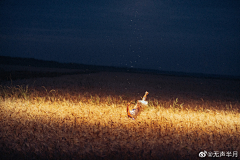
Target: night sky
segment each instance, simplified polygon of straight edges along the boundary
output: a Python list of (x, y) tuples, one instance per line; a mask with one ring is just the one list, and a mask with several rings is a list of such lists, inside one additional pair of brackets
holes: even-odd
[(68, 62), (98, 65), (127, 67), (153, 69), (167, 71), (174, 71), (226, 75), (231, 75), (240, 76), (240, 0), (130, 0), (58, 0), (54, 1), (50, 0), (0, 0), (0, 55), (18, 57), (32, 58), (62, 62)]

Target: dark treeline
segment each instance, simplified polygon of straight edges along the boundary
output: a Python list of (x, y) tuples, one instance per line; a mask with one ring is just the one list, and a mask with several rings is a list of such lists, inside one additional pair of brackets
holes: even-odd
[[(83, 71), (79, 72), (71, 72), (71, 74), (93, 73), (104, 71), (117, 72), (122, 72), (139, 73), (152, 74), (156, 74), (172, 76), (189, 77), (208, 78), (227, 79), (236, 80), (240, 80), (240, 76), (236, 76), (216, 75), (209, 74), (195, 73), (176, 72), (172, 71), (163, 71), (151, 69), (130, 68), (124, 67), (104, 66), (92, 65), (73, 63), (62, 63), (54, 61), (50, 61), (40, 60), (32, 58), (8, 57), (10, 56), (0, 56), (0, 64), (11, 65), (29, 66), (32, 67), (54, 68), (65, 69), (79, 69)], [(48, 73), (27, 73), (27, 72), (24, 74), (28, 74), (28, 77), (32, 75), (33, 77), (56, 76), (66, 74), (70, 74), (68, 73), (52, 73), (54, 72)], [(17, 75), (19, 78), (25, 73), (21, 72), (16, 72), (14, 73), (5, 71), (5, 69), (0, 67), (0, 71), (1, 77), (5, 77), (10, 75), (11, 73)]]

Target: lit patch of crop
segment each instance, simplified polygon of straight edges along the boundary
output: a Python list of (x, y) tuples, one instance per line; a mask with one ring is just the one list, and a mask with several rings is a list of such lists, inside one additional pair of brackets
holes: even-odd
[(70, 92), (63, 95), (59, 94), (60, 91), (43, 89), (42, 91), (31, 90), (26, 86), (16, 86), (14, 87), (1, 87), (0, 116), (0, 127), (1, 147), (6, 153), (12, 150), (20, 152), (24, 155), (31, 153), (33, 157), (54, 158), (76, 158), (89, 159), (102, 157), (107, 159), (116, 158), (135, 158), (139, 157), (152, 158), (166, 157), (172, 154), (177, 155), (182, 158), (193, 157), (198, 157), (198, 153), (203, 150), (214, 151), (240, 150), (240, 123), (239, 119), (240, 115), (238, 109), (229, 104), (225, 110), (217, 109), (210, 106), (206, 107), (202, 106), (190, 108), (177, 100), (164, 102), (149, 99), (149, 106), (140, 114), (136, 120), (128, 119), (126, 111), (126, 106), (129, 101), (123, 99), (123, 96), (113, 96), (109, 95), (101, 97), (100, 95), (87, 93), (80, 95), (71, 96)]

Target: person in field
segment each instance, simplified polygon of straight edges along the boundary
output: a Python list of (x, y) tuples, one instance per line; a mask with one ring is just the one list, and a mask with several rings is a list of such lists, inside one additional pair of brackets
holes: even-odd
[(143, 107), (147, 106), (148, 102), (146, 100), (148, 94), (149, 94), (146, 90), (144, 97), (143, 96), (142, 100), (138, 100), (136, 105), (135, 106), (132, 110), (129, 110), (130, 103), (127, 104), (127, 112), (128, 118), (136, 119), (138, 115), (139, 115), (143, 108)]

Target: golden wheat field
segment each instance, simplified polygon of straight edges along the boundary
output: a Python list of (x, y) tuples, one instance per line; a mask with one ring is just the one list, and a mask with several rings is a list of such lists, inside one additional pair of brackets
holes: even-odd
[[(5, 159), (198, 159), (200, 151), (207, 151), (209, 155), (204, 158), (214, 159), (209, 156), (222, 156), (218, 159), (239, 159), (240, 149), (240, 107), (239, 96), (240, 82), (236, 80), (227, 80), (169, 76), (114, 72), (100, 72), (90, 74), (68, 75), (57, 77), (36, 78), (2, 82), (0, 95), (0, 139), (1, 157)], [(147, 98), (148, 105), (136, 120), (128, 119), (125, 106), (131, 101), (131, 109), (146, 91), (150, 92)]]

